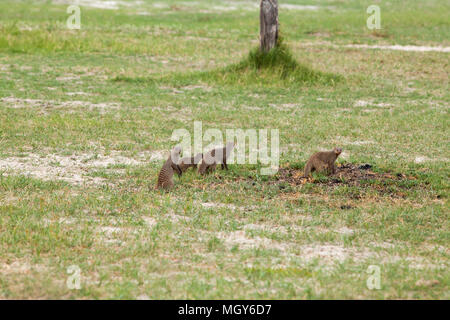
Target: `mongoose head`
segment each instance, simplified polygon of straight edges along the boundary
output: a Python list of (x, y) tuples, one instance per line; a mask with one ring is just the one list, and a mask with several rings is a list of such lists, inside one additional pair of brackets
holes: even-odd
[(335, 147), (333, 150), (333, 151), (338, 157), (342, 152), (342, 148), (338, 147)]
[(181, 146), (175, 146), (171, 151), (171, 158), (174, 163), (178, 163), (178, 161), (180, 157), (182, 150)]

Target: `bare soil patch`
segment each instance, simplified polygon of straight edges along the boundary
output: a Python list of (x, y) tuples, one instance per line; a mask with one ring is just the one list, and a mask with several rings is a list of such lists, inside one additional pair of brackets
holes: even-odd
[(0, 274), (4, 276), (8, 276), (8, 275), (20, 273), (21, 274), (29, 274), (33, 272), (42, 272), (47, 270), (47, 269), (44, 265), (38, 264), (33, 264), (26, 260), (28, 259), (19, 259), (21, 260), (16, 260), (11, 263), (8, 263), (0, 262)]
[[(5, 97), (0, 99), (0, 102), (4, 103), (7, 107), (16, 109), (29, 108), (37, 110), (44, 114), (48, 114), (50, 112), (54, 110), (63, 110), (73, 112), (76, 110), (81, 111), (87, 110), (91, 111), (95, 110), (102, 114), (111, 111), (117, 110), (122, 106), (118, 103), (113, 102), (109, 103), (92, 103), (88, 101), (81, 101), (77, 100), (69, 101), (44, 100), (38, 99), (25, 99), (13, 97)], [(68, 93), (68, 95), (88, 95), (83, 92), (75, 92), (73, 93)]]
[(307, 178), (303, 177), (303, 170), (289, 167), (281, 168), (277, 175), (277, 179), (274, 184), (280, 184), (287, 183), (294, 186), (303, 185), (307, 183), (311, 183), (321, 185), (325, 187), (332, 188), (342, 186), (359, 187), (363, 189), (369, 186), (383, 195), (387, 195), (393, 197), (406, 197), (405, 190), (409, 188), (407, 182), (417, 180), (415, 177), (401, 173), (381, 172), (376, 172), (372, 171), (372, 165), (368, 164), (357, 164), (347, 163), (338, 165), (337, 172), (333, 175), (315, 178), (311, 177)]
[(162, 160), (165, 156), (165, 151), (152, 151), (141, 152), (132, 157), (123, 156), (121, 151), (112, 150), (108, 155), (93, 153), (74, 154), (69, 156), (49, 153), (45, 155), (41, 155), (33, 153), (24, 154), (20, 157), (16, 156), (12, 156), (7, 158), (0, 158), (0, 175), (6, 176), (12, 174), (14, 175), (21, 174), (48, 181), (55, 180), (62, 180), (76, 185), (91, 184), (97, 185), (107, 183), (106, 179), (91, 175), (97, 170), (102, 169), (106, 169), (111, 173), (121, 173), (122, 169), (112, 167), (116, 165), (137, 166), (144, 165), (149, 162), (158, 161)]
[(275, 241), (271, 239), (258, 237), (247, 237), (245, 230), (238, 230), (240, 231), (226, 232), (221, 232), (217, 233), (217, 237), (222, 240), (228, 247), (232, 247), (238, 245), (242, 249), (260, 248), (277, 249), (282, 251), (286, 251), (291, 246), (287, 243)]

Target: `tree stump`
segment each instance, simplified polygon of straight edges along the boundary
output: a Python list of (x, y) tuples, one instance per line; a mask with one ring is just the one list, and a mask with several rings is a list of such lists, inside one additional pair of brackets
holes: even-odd
[(261, 0), (260, 7), (260, 47), (263, 52), (268, 52), (277, 45), (278, 35), (278, 0)]

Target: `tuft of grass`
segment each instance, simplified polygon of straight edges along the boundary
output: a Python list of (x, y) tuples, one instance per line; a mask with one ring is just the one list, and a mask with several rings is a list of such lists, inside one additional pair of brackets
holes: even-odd
[(251, 50), (247, 58), (240, 62), (226, 68), (215, 73), (224, 80), (230, 80), (241, 83), (242, 82), (250, 83), (255, 82), (263, 84), (269, 84), (275, 82), (285, 82), (310, 84), (314, 83), (327, 84), (333, 84), (341, 80), (342, 76), (316, 71), (309, 67), (301, 64), (295, 59), (289, 47), (280, 40), (277, 46), (268, 52), (264, 52), (258, 48)]

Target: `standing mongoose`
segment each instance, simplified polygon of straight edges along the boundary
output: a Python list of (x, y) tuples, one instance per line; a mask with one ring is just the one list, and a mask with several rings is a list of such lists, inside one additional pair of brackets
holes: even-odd
[(182, 171), (178, 165), (178, 163), (182, 149), (178, 145), (171, 150), (170, 155), (164, 164), (158, 176), (157, 184), (156, 189), (163, 189), (167, 190), (173, 187), (174, 183), (172, 178), (175, 170), (180, 177), (182, 175)]
[(335, 147), (332, 151), (317, 152), (311, 156), (306, 164), (304, 172), (304, 177), (309, 177), (310, 173), (314, 171), (321, 172), (326, 171), (333, 174), (336, 172), (336, 167), (335, 162), (338, 156), (341, 154), (342, 150), (341, 148)]
[(199, 166), (198, 170), (199, 174), (205, 174), (211, 172), (215, 170), (217, 164), (220, 163), (222, 168), (228, 170), (228, 167), (226, 161), (235, 146), (235, 142), (228, 142), (225, 147), (219, 148), (214, 149), (203, 155), (203, 159)]
[(181, 159), (178, 165), (182, 172), (183, 172), (187, 171), (190, 167), (194, 168), (198, 167), (197, 166), (203, 158), (203, 154), (202, 153), (198, 153), (195, 157), (193, 156), (189, 157), (185, 157)]

